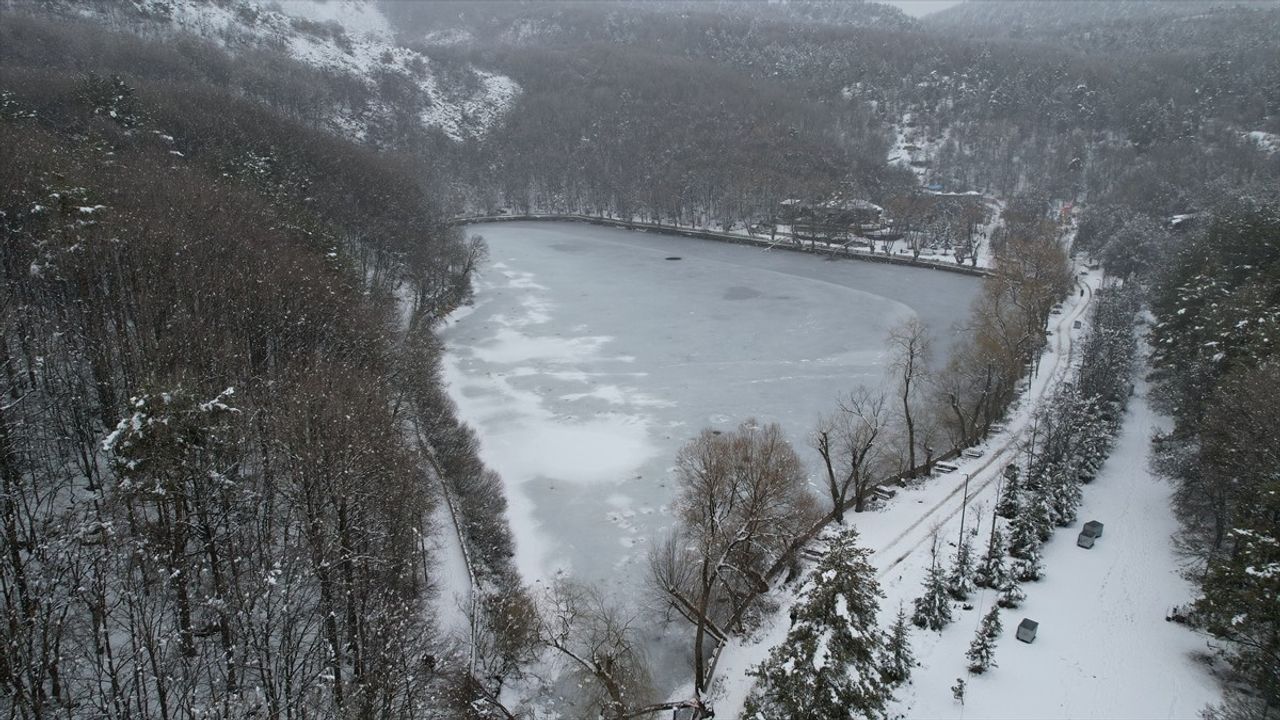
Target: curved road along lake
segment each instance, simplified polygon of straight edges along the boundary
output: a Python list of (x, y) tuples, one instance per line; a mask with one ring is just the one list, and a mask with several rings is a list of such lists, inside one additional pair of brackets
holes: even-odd
[(457, 313), (443, 334), (448, 348), (445, 376), (463, 419), (480, 433), (483, 459), (505, 479), (520, 570), (531, 583), (564, 573), (629, 594), (644, 577), (646, 547), (672, 524), (667, 509), (674, 494), (671, 470), (678, 449), (704, 428), (730, 430), (749, 417), (781, 423), (804, 460), (816, 471), (816, 454), (804, 442), (819, 415), (832, 409), (837, 395), (858, 386), (885, 383), (885, 337), (890, 327), (915, 313), (927, 323), (935, 333), (935, 364), (941, 362), (980, 285), (977, 278), (932, 270), (846, 260), (576, 223), (527, 222), (474, 225), (465, 229), (488, 240), (491, 259), (478, 277), (476, 304)]

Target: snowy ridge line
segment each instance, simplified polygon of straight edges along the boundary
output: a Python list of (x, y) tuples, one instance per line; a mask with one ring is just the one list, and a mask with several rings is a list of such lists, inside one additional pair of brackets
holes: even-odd
[(814, 248), (769, 241), (748, 236), (709, 230), (700, 230), (577, 214), (530, 214), (525, 215), (471, 216), (457, 217), (450, 221), (450, 225), (460, 225), (505, 222), (542, 221), (580, 222), (636, 230), (652, 231), (698, 239), (712, 240), (759, 247), (768, 250), (775, 248), (812, 254), (825, 253), (832, 257), (847, 258), (950, 272), (979, 277), (986, 277), (994, 274), (989, 269), (872, 253), (853, 252), (846, 248), (844, 252), (838, 253), (828, 247)]

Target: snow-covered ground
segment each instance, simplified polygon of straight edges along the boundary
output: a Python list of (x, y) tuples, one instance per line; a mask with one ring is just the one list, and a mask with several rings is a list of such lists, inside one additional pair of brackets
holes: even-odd
[[(981, 617), (996, 599), (992, 591), (981, 591), (968, 611), (958, 609), (957, 620), (940, 633), (912, 629), (912, 646), (920, 663), (910, 684), (900, 690), (890, 712), (906, 717), (1109, 718), (1189, 718), (1218, 697), (1217, 684), (1199, 658), (1205, 647), (1204, 639), (1182, 626), (1164, 621), (1167, 609), (1190, 599), (1191, 587), (1181, 578), (1170, 538), (1177, 526), (1169, 504), (1170, 488), (1148, 472), (1146, 457), (1150, 436), (1160, 422), (1146, 403), (1145, 384), (1140, 381), (1116, 447), (1095, 481), (1086, 487), (1078, 524), (1095, 518), (1105, 524), (1104, 537), (1089, 551), (1075, 547), (1076, 527), (1060, 529), (1044, 549), (1045, 579), (1023, 585), (1028, 597), (1020, 609), (1002, 611), (1004, 629), (994, 657), (998, 666), (979, 678), (968, 674), (964, 655)], [(886, 508), (854, 517), (863, 544), (874, 550), (873, 559), (885, 594), (880, 621), (886, 628), (901, 605), (909, 611), (927, 569), (934, 530), (939, 533), (941, 561), (948, 562), (961, 532), (962, 500), (969, 493), (964, 525), (987, 537), (1001, 469), (1016, 453), (1018, 436), (1026, 432), (1032, 403), (1025, 400), (1012, 416), (1006, 433), (988, 440), (985, 457), (961, 462), (959, 470), (900, 493)], [(791, 589), (774, 591), (781, 608), (754, 636), (729, 643), (719, 660), (713, 697), (718, 717), (737, 718), (751, 683), (745, 673), (787, 635)], [(1085, 330), (1072, 328), (1073, 320), (1085, 318), (1088, 296), (1072, 298), (1055, 326), (1055, 340), (1028, 392), (1030, 398), (1044, 397), (1070, 372), (1073, 343)], [(1041, 623), (1035, 644), (1023, 644), (1014, 638), (1015, 625), (1025, 616)], [(950, 688), (961, 677), (969, 683), (964, 707), (954, 701)], [(1090, 274), (1083, 282), (1095, 287), (1099, 277)]]
[(1245, 133), (1246, 138), (1251, 141), (1261, 150), (1269, 155), (1280, 152), (1280, 134), (1271, 133), (1258, 130)]
[[(924, 665), (902, 697), (901, 710), (910, 717), (1071, 718), (1192, 718), (1206, 705), (1221, 701), (1218, 684), (1205, 663), (1206, 638), (1164, 618), (1171, 606), (1191, 600), (1194, 588), (1181, 577), (1170, 537), (1179, 527), (1170, 507), (1171, 486), (1149, 473), (1147, 458), (1151, 436), (1163, 422), (1147, 404), (1146, 383), (1139, 380), (1116, 446), (1097, 479), (1085, 488), (1079, 522), (1097, 519), (1105, 524), (1104, 534), (1090, 551), (1075, 547), (1076, 527), (1060, 529), (1044, 548), (1045, 579), (1024, 586), (1028, 596), (1020, 609), (1003, 611), (1004, 632), (995, 651), (998, 666), (982, 676), (969, 679), (965, 707), (955, 704), (948, 689), (956, 677), (966, 677), (964, 655), (980, 616), (994, 600), (992, 591), (985, 591), (971, 610), (941, 634), (916, 632), (914, 636)], [(1023, 616), (1041, 622), (1035, 643), (1029, 645), (1015, 640), (1014, 629)]]
[[(475, 87), (459, 89), (440, 81), (428, 56), (395, 43), (389, 23), (372, 0), (286, 0), (280, 3), (257, 0), (234, 0), (218, 3), (195, 0), (135, 0), (136, 15), (123, 14), (110, 5), (70, 4), (74, 12), (129, 29), (167, 29), (188, 32), (218, 43), (233, 52), (239, 47), (256, 45), (283, 48), (295, 60), (316, 68), (353, 75), (375, 90), (379, 72), (398, 73), (414, 84), (426, 99), (420, 120), (424, 126), (437, 128), (458, 141), (482, 136), (510, 109), (521, 89), (510, 77), (471, 67)], [(390, 109), (375, 103), (371, 108), (352, 114), (347, 108), (336, 113), (329, 121), (334, 131), (363, 140), (371, 118)], [(316, 32), (297, 25), (294, 19), (340, 27), (346, 36), (342, 41), (325, 31)]]
[(434, 575), (436, 586), (437, 600), (435, 604), (437, 625), (444, 635), (463, 641), (468, 640), (470, 629), (468, 611), (471, 601), (471, 585), (460, 537), (455, 527), (447, 504), (441, 501), (432, 519), (433, 532), (427, 540), (429, 553), (436, 565)]
[(898, 125), (894, 127), (895, 140), (888, 153), (887, 160), (892, 164), (898, 164), (911, 170), (916, 176), (918, 183), (923, 187), (931, 181), (932, 169), (938, 154), (947, 137), (945, 133), (941, 136), (929, 137), (922, 128), (917, 127), (912, 113), (908, 112), (903, 114)]
[[(929, 186), (933, 179), (938, 156), (950, 133), (949, 128), (940, 135), (929, 136), (924, 130), (916, 126), (912, 112), (904, 113), (898, 125), (894, 127), (895, 139), (887, 154), (887, 162), (907, 168), (915, 175), (917, 183), (923, 188)], [(1000, 216), (1004, 208), (1004, 202), (992, 196), (985, 196), (984, 201), (990, 213), (988, 220), (978, 228), (979, 238), (977, 245), (977, 267), (994, 268), (995, 260), (989, 240), (993, 232), (1002, 222)], [(922, 259), (938, 262), (951, 262), (954, 256), (949, 252), (940, 252), (927, 247), (921, 255)], [(909, 254), (910, 250), (905, 247), (896, 251), (901, 254)], [(975, 191), (963, 194), (979, 194)], [(936, 194), (956, 194), (940, 192)]]

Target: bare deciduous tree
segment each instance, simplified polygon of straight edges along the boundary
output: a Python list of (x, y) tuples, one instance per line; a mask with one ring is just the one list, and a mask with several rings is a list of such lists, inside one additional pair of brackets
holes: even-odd
[(821, 420), (812, 438), (813, 445), (822, 458), (827, 477), (827, 486), (837, 522), (844, 523), (844, 510), (852, 499), (854, 512), (862, 512), (871, 490), (884, 468), (883, 463), (886, 457), (883, 445), (889, 418), (883, 393), (874, 393), (862, 386), (839, 401), (836, 411)]
[(931, 349), (931, 341), (927, 327), (917, 317), (913, 316), (890, 330), (888, 338), (889, 349), (892, 356), (888, 371), (897, 379), (903, 425), (906, 435), (906, 447), (907, 457), (906, 472), (913, 477), (917, 469), (916, 458), (917, 437), (916, 428), (916, 419), (913, 413), (913, 400), (927, 376)]
[(542, 600), (539, 615), (538, 637), (545, 646), (555, 651), (571, 665), (571, 672), (580, 679), (579, 685), (586, 695), (580, 700), (603, 718), (620, 720), (644, 703), (651, 690), (647, 665), (635, 632), (635, 619), (605, 599), (597, 588), (566, 581), (553, 583)]
[(683, 448), (677, 457), (678, 492), (674, 510), (679, 522), (673, 534), (650, 554), (651, 578), (662, 600), (695, 626), (694, 653), (695, 692), (701, 693), (706, 679), (707, 635), (723, 640), (727, 632), (739, 627), (754, 598), (767, 589), (767, 573), (816, 517), (816, 504), (807, 491), (804, 467), (776, 424), (761, 427), (749, 420), (733, 432), (721, 434), (707, 429)]

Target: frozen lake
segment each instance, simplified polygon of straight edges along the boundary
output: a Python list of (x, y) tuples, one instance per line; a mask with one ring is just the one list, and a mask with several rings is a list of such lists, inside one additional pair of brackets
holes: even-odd
[(460, 311), (443, 334), (448, 347), (445, 375), (462, 418), (478, 430), (485, 462), (504, 477), (520, 568), (530, 583), (564, 572), (629, 594), (644, 577), (646, 547), (672, 523), (665, 509), (674, 493), (670, 473), (678, 448), (704, 428), (731, 429), (748, 417), (781, 423), (803, 459), (816, 469), (816, 454), (804, 442), (819, 415), (832, 409), (837, 395), (859, 385), (884, 383), (885, 337), (890, 327), (915, 313), (935, 332), (935, 364), (941, 361), (980, 284), (976, 278), (938, 271), (846, 260), (831, 261), (810, 255), (572, 223), (529, 222), (476, 225), (466, 230), (486, 237), (492, 257), (478, 279), (475, 307)]

